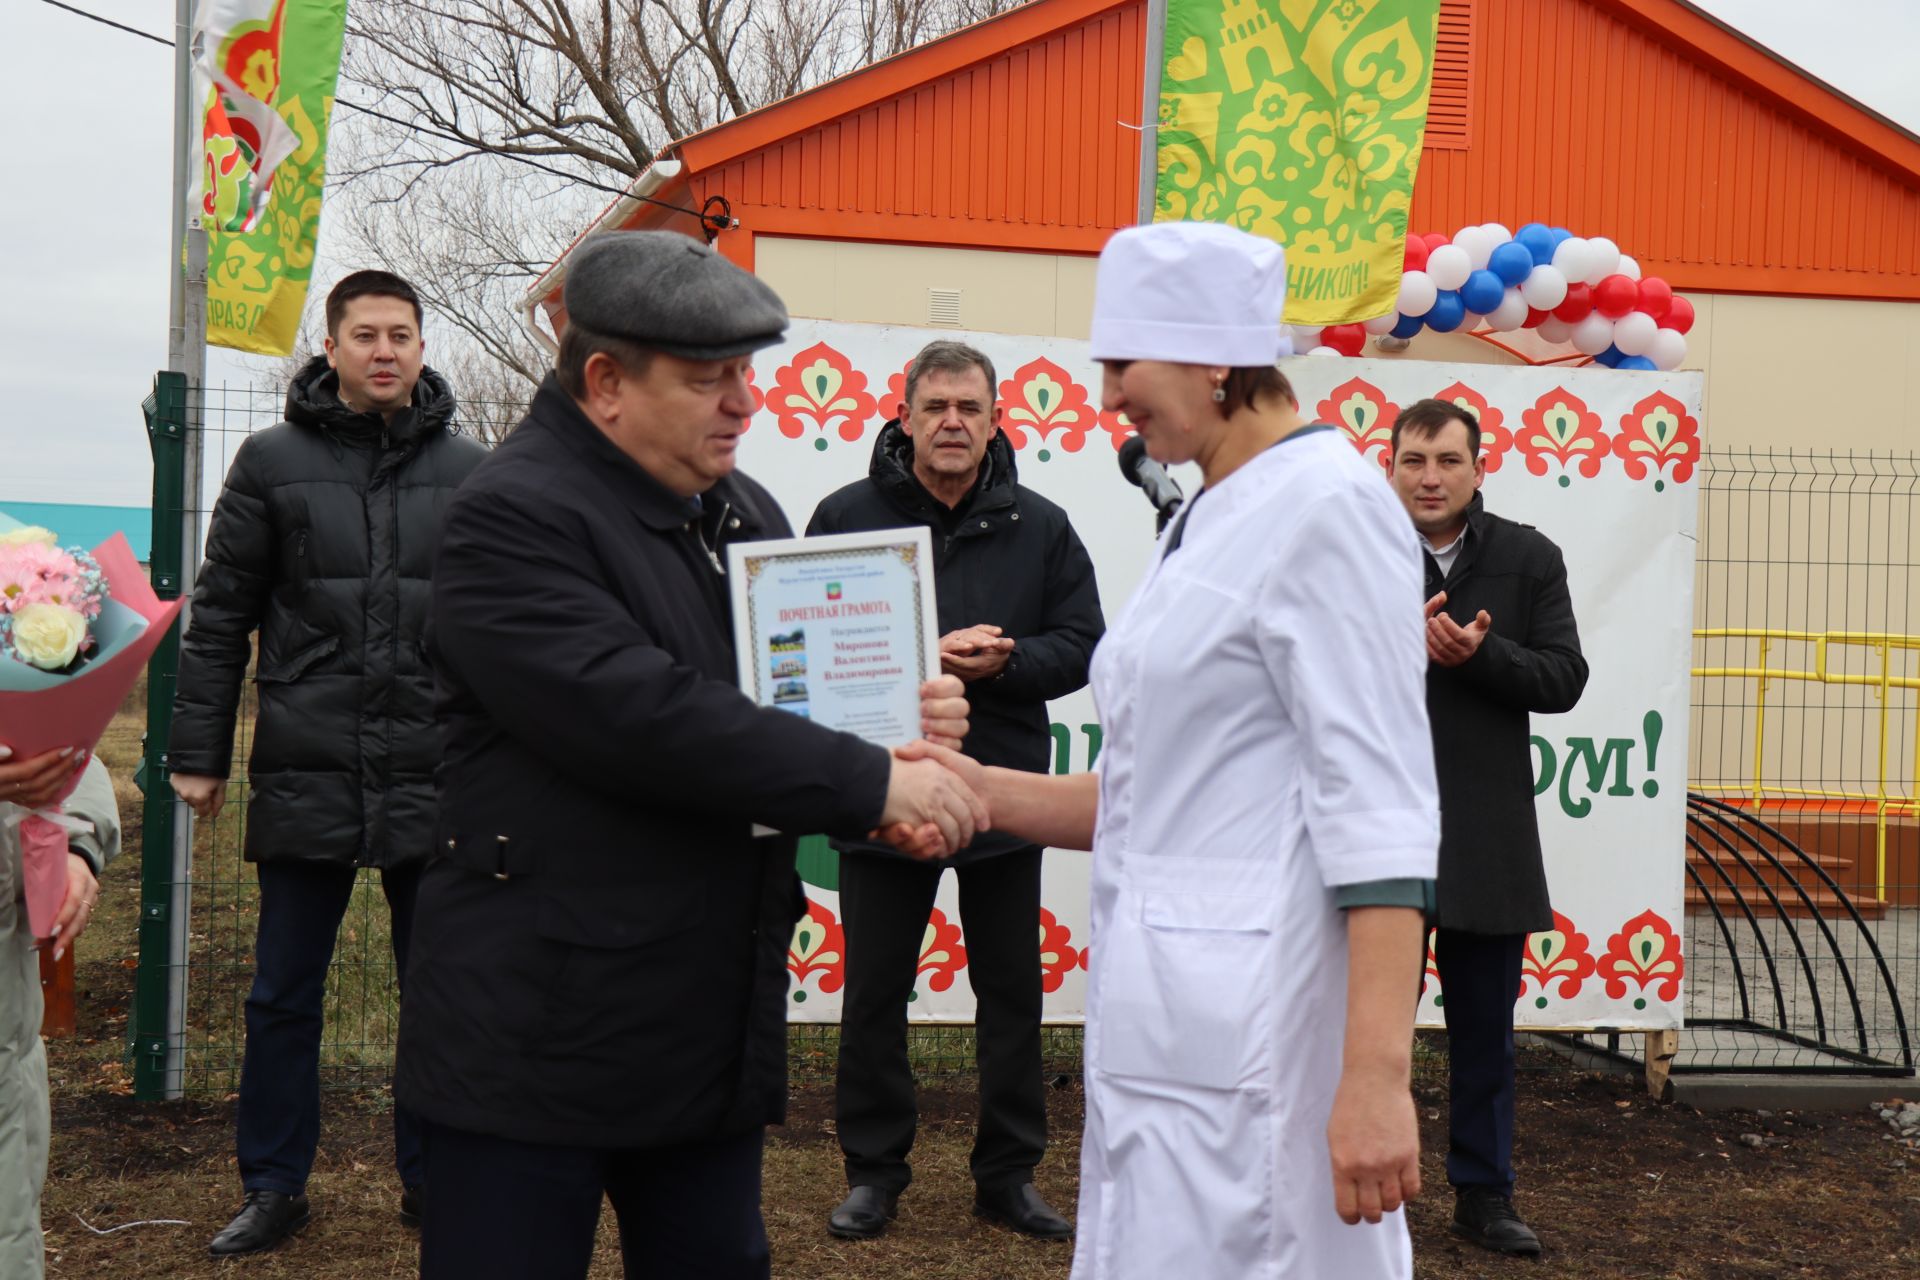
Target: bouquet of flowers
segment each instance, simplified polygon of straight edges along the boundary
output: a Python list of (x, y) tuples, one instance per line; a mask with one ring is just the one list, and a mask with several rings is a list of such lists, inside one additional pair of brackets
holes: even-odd
[(33, 525), (0, 532), (0, 654), (44, 671), (62, 672), (74, 669), (97, 645), (89, 629), (100, 617), (107, 593), (104, 575), (91, 555), (79, 549), (61, 549), (53, 532)]
[[(54, 533), (0, 517), (0, 740), (18, 759), (65, 747), (90, 753), (184, 604), (158, 601), (123, 535), (117, 534), (91, 552), (61, 549)], [(65, 896), (67, 835), (81, 825), (54, 805), (36, 811), (0, 801), (0, 826), (19, 826), (28, 915), (35, 937), (47, 937)]]

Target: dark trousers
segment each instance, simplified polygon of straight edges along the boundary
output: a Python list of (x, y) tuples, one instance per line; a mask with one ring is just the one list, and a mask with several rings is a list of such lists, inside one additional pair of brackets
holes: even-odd
[(421, 1280), (579, 1280), (587, 1275), (604, 1194), (616, 1211), (626, 1277), (685, 1277), (691, 1280), (763, 1280), (770, 1275), (769, 1249), (760, 1207), (763, 1131), (663, 1148), (610, 1150), (526, 1143), (426, 1123), (426, 1169), (432, 1197), (422, 1220)]
[[(303, 1191), (315, 1156), (319, 1131), (319, 1064), (326, 976), (356, 878), (354, 868), (332, 864), (276, 861), (257, 864), (260, 899), (253, 984), (245, 1006), (246, 1038), (237, 1117), (237, 1155), (244, 1189), (295, 1194)], [(404, 972), (421, 866), (383, 870), (382, 883), (391, 918), (391, 938), (398, 974)], [(423, 1182), (417, 1121), (407, 1109), (395, 1106), (396, 1165), (404, 1186)]]
[(1484, 1187), (1510, 1197), (1515, 1183), (1512, 1159), (1515, 1107), (1514, 1007), (1521, 979), (1526, 934), (1484, 935), (1442, 929), (1435, 936), (1435, 958), (1443, 993), (1443, 1009), (1448, 1035), (1450, 1086), (1450, 1143), (1445, 1165), (1450, 1183), (1457, 1187)]
[[(908, 999), (914, 988), (921, 948), (941, 872), (940, 868), (882, 855), (847, 854), (840, 858), (839, 889), (846, 953), (846, 971), (836, 1089), (836, 1122), (850, 1186), (873, 1185), (898, 1193), (912, 1181), (908, 1161), (917, 1125), (915, 1091), (906, 1042)], [(1040, 1061), (1041, 973), (1039, 950), (1041, 848), (1030, 846), (956, 868), (968, 975), (976, 1001), (976, 1033), (980, 1112), (970, 1166), (977, 1185), (991, 1189), (1030, 1181), (1046, 1142), (1046, 1101)]]

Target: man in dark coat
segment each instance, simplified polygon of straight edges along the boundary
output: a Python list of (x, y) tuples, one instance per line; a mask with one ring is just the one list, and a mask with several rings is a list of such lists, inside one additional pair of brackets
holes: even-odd
[[(907, 373), (905, 403), (876, 439), (868, 477), (827, 496), (813, 515), (809, 535), (926, 525), (932, 530), (943, 669), (967, 682), (972, 721), (964, 752), (983, 763), (1045, 773), (1051, 744), (1046, 702), (1081, 689), (1104, 626), (1092, 564), (1062, 508), (1017, 482), (1013, 452), (1000, 428), (993, 366), (984, 353), (955, 341), (934, 341), (917, 354)], [(955, 866), (976, 1017), (981, 1112), (971, 1162), (979, 1214), (1031, 1235), (1063, 1239), (1073, 1229), (1031, 1186), (1046, 1138), (1045, 1092), (1041, 1073), (1040, 846), (989, 831), (950, 861), (919, 863), (873, 843), (836, 842), (847, 965), (836, 1086), (836, 1124), (851, 1192), (829, 1217), (829, 1232), (850, 1239), (881, 1235), (911, 1177), (908, 1159), (917, 1127), (914, 1088), (906, 1042), (907, 1008), (926, 925), (944, 866)]]
[(1435, 958), (1445, 999), (1452, 1090), (1447, 1174), (1457, 1193), (1453, 1231), (1492, 1251), (1520, 1255), (1538, 1255), (1541, 1242), (1513, 1208), (1514, 1013), (1526, 936), (1553, 927), (1534, 804), (1529, 715), (1565, 712), (1575, 706), (1587, 681), (1561, 551), (1539, 531), (1487, 512), (1478, 491), (1485, 475), (1478, 421), (1452, 401), (1423, 400), (1402, 411), (1393, 429), (1390, 478), (1426, 544), (1428, 699), (1442, 809)]
[[(432, 837), (432, 771), (438, 759), (431, 681), (421, 650), (428, 600), (428, 579), (443, 513), (455, 490), (486, 454), (481, 444), (455, 433), (455, 397), (444, 378), (422, 365), (421, 305), (409, 284), (386, 272), (364, 271), (343, 278), (328, 297), (326, 351), (301, 370), (289, 388), (286, 421), (249, 437), (238, 450), (213, 513), (182, 652), (169, 752), (172, 786), (200, 818), (212, 820), (223, 807), (239, 697), (258, 632), (258, 717), (249, 765), (245, 857), (258, 865), (259, 917), (237, 1120), (238, 1164), (247, 1203), (210, 1246), (215, 1255), (251, 1253), (274, 1246), (308, 1221), (305, 1185), (319, 1138), (318, 1073), (325, 977), (359, 866), (380, 868), (396, 962), (404, 971), (416, 888)], [(395, 1109), (396, 1161), (403, 1186), (402, 1219), (417, 1223), (422, 1175), (417, 1127), (405, 1109)]]
[[(785, 1116), (787, 949), (804, 903), (794, 863), (795, 833), (859, 835), (900, 822), (917, 838), (936, 823), (935, 853), (962, 847), (987, 815), (953, 775), (897, 760), (881, 747), (749, 699), (738, 688), (726, 562), (731, 543), (791, 535), (768, 491), (733, 469), (750, 410), (750, 353), (780, 340), (787, 314), (773, 291), (696, 240), (665, 231), (600, 235), (576, 251), (563, 292), (568, 320), (557, 362), (522, 423), (474, 475), (451, 507), (434, 581), (431, 644), (446, 744), (434, 857), (424, 877), (398, 1047), (398, 1097), (424, 1117), (432, 1207), (422, 1227), (422, 1277), (585, 1276), (603, 1196), (614, 1204), (629, 1275), (765, 1278), (770, 1267), (759, 1202), (763, 1129)], [(966, 728), (960, 681), (942, 677), (923, 687), (923, 730), (956, 738)]]

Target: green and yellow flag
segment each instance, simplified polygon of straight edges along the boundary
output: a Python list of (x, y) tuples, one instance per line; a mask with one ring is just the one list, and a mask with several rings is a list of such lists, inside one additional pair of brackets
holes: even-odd
[(1327, 326), (1372, 318), (1390, 312), (1397, 298), (1411, 198), (1424, 136), (1439, 0), (1169, 0), (1159, 107), (1155, 219), (1227, 222), (1284, 244), (1287, 254), (1286, 322)]
[(198, 0), (194, 36), (195, 67), (205, 98), (197, 211), (208, 234), (207, 339), (210, 344), (263, 354), (286, 355), (292, 350), (314, 264), (324, 183), (327, 131), (340, 64), (346, 0)]

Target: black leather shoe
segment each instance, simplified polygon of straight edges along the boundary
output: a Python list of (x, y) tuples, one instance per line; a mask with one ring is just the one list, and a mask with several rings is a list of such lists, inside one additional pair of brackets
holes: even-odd
[(1509, 1198), (1492, 1189), (1477, 1187), (1458, 1188), (1451, 1231), (1481, 1247), (1502, 1254), (1517, 1256), (1537, 1256), (1543, 1251), (1537, 1236), (1518, 1215)]
[(399, 1216), (403, 1226), (417, 1230), (421, 1224), (421, 1218), (424, 1208), (425, 1192), (423, 1183), (404, 1186), (399, 1203)]
[(977, 1187), (974, 1212), (982, 1218), (1008, 1226), (1021, 1233), (1039, 1238), (1054, 1240), (1071, 1238), (1074, 1229), (1071, 1224), (1049, 1206), (1031, 1183), (1019, 1183), (992, 1190)]
[(869, 1184), (852, 1187), (847, 1197), (829, 1216), (828, 1229), (834, 1236), (850, 1239), (870, 1239), (881, 1235), (897, 1214), (898, 1194)]
[(210, 1242), (209, 1253), (216, 1257), (247, 1255), (271, 1250), (307, 1226), (310, 1220), (309, 1200), (305, 1194), (292, 1196), (269, 1190), (247, 1191), (244, 1207)]

